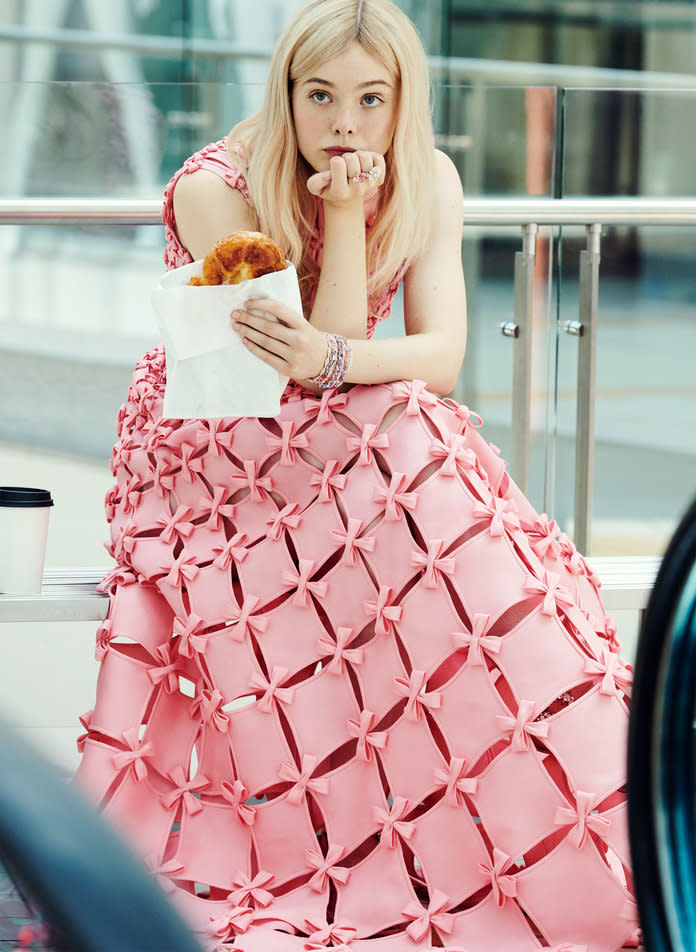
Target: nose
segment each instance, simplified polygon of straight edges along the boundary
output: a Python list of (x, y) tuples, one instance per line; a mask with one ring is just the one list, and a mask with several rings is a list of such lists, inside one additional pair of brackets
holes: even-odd
[(356, 123), (355, 116), (352, 109), (347, 107), (337, 107), (333, 120), (333, 130), (335, 135), (345, 136), (354, 134), (356, 127)]

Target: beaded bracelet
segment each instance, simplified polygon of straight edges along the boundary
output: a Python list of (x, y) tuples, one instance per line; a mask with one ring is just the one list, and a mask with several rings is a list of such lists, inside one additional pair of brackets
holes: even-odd
[(352, 348), (349, 340), (337, 334), (327, 333), (328, 349), (327, 356), (321, 371), (317, 376), (310, 378), (310, 382), (314, 383), (322, 389), (336, 388), (342, 384), (350, 367), (352, 356)]

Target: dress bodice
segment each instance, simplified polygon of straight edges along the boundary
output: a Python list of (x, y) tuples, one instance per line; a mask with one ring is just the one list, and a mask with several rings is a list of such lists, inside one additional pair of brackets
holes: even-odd
[[(180, 177), (200, 169), (205, 169), (219, 176), (232, 188), (239, 190), (250, 207), (255, 208), (244, 172), (244, 153), (240, 150), (237, 154), (239, 165), (230, 162), (227, 139), (222, 139), (203, 148), (190, 157), (171, 179), (165, 189), (162, 214), (165, 230), (166, 246), (163, 260), (169, 270), (192, 262), (192, 257), (178, 238), (173, 205), (174, 188)], [(372, 338), (377, 322), (389, 317), (393, 300), (403, 276), (403, 270), (395, 276), (387, 289), (371, 300), (367, 331), (368, 337)], [(318, 200), (317, 229), (310, 243), (310, 255), (320, 266), (323, 246), (323, 204)], [(366, 216), (366, 230), (371, 227), (377, 214), (372, 210)]]

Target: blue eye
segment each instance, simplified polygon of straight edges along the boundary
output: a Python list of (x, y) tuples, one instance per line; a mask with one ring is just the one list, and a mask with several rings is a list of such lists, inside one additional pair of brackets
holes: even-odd
[(327, 92), (319, 90), (315, 90), (310, 95), (310, 100), (318, 104), (323, 104), (329, 101), (329, 96)]
[(375, 94), (368, 94), (362, 99), (363, 104), (369, 107), (373, 107), (378, 105), (383, 101)]

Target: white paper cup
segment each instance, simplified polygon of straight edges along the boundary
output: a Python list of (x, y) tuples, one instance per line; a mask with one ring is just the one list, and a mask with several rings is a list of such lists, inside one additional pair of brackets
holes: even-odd
[(40, 593), (44, 566), (50, 509), (54, 505), (50, 492), (46, 490), (24, 487), (0, 487), (0, 594), (26, 595)]

